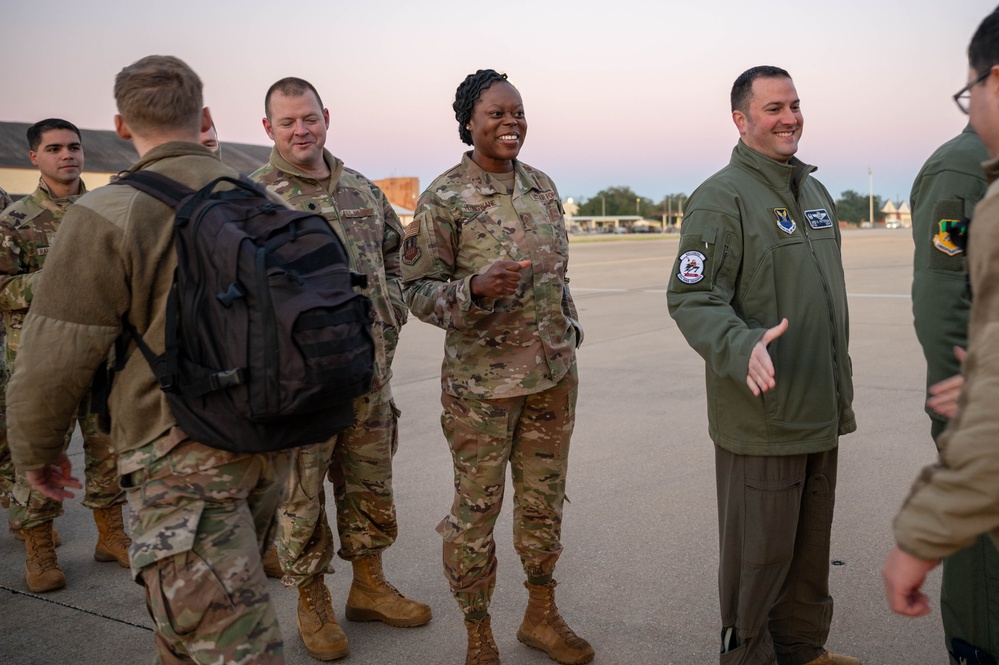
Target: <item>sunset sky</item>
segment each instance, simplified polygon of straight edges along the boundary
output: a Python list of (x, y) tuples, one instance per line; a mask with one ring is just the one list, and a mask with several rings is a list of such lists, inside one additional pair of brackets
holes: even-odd
[(530, 130), (520, 159), (549, 173), (565, 197), (585, 198), (608, 186), (625, 185), (657, 201), (669, 192), (688, 192), (726, 163), (738, 135), (731, 120), (728, 97), (734, 77), (751, 66), (770, 63), (790, 70), (801, 98), (805, 124), (798, 157), (819, 167), (817, 175), (837, 197), (845, 188), (868, 192), (868, 166), (874, 171), (875, 194), (907, 200), (912, 178), (935, 147), (961, 130), (967, 120), (950, 98), (967, 80), (966, 46), (979, 21), (996, 6), (996, 0), (850, 0), (788, 3), (730, 0), (675, 2), (660, 0), (509, 0), (495, 3), (398, 0), (336, 1), (286, 4), (245, 0), (126, 3), (97, 0), (36, 2), (5, 0), (0, 21), (8, 41), (2, 57), (0, 120), (28, 122), (59, 115), (86, 129), (112, 129), (112, 78), (125, 65), (149, 53), (176, 54), (200, 73), (222, 141), (270, 144), (261, 126), (264, 93), (272, 81), (292, 74), (312, 81), (333, 116), (327, 148), (369, 177), (419, 176), (422, 187), (459, 160), (462, 150), (451, 106), (455, 88), (467, 74), (484, 67), (507, 72), (523, 96)]

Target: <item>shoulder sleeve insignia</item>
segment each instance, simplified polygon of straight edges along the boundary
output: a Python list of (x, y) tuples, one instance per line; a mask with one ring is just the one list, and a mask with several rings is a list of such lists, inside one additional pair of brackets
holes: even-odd
[(409, 235), (408, 232), (403, 242), (402, 253), (402, 259), (405, 264), (410, 265), (414, 265), (419, 259), (421, 255), (421, 250), (419, 244), (419, 237), (417, 234)]
[(679, 256), (679, 271), (676, 277), (681, 281), (687, 284), (694, 284), (700, 282), (704, 277), (704, 268), (706, 260), (705, 255), (697, 251), (688, 251)]
[[(949, 256), (954, 256), (963, 253), (963, 247), (958, 243), (964, 236), (964, 229), (960, 220), (955, 220), (943, 219), (939, 221), (939, 232), (934, 236), (932, 241), (935, 248), (940, 251)], [(952, 236), (952, 233), (961, 236), (958, 238)]]

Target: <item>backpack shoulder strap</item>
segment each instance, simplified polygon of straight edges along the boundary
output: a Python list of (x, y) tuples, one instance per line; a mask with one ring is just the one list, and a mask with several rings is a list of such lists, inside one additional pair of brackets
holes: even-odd
[(183, 199), (195, 193), (194, 190), (160, 173), (147, 170), (141, 170), (130, 173), (110, 184), (129, 185), (171, 206), (176, 208)]

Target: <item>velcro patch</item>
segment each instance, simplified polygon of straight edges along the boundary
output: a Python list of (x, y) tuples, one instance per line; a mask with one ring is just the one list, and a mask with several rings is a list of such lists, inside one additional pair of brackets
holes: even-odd
[(405, 237), (415, 236), (419, 234), (420, 226), (420, 221), (414, 218), (405, 228)]
[(687, 251), (680, 256), (679, 261), (679, 271), (676, 277), (681, 281), (687, 284), (695, 284), (701, 281), (704, 277), (704, 270), (706, 259), (705, 255), (697, 251)]
[(539, 201), (546, 202), (552, 200), (556, 198), (556, 193), (553, 191), (546, 192), (532, 192), (531, 195), (533, 198)]
[(807, 220), (812, 228), (815, 229), (829, 228), (833, 226), (833, 222), (831, 217), (825, 209), (817, 209), (815, 210), (808, 210), (804, 211)]
[(347, 218), (361, 218), (371, 216), (374, 214), (374, 209), (370, 207), (365, 207), (361, 208), (341, 210), (341, 216)]
[(404, 240), (402, 250), (402, 261), (407, 265), (414, 265), (421, 255), (421, 250), (419, 244), (419, 236), (415, 234), (413, 235), (407, 235)]
[(791, 217), (789, 210), (786, 208), (774, 208), (772, 210), (776, 218), (778, 227), (787, 234), (793, 234), (796, 229), (796, 223)]
[(961, 222), (957, 220), (941, 219), (939, 222), (940, 231), (933, 238), (933, 244), (936, 249), (950, 256), (954, 256), (963, 253), (963, 248), (958, 245), (951, 236), (950, 229), (955, 227)]
[(464, 203), (460, 204), (463, 211), (472, 213), (479, 212), (492, 208), (500, 206), (500, 202), (497, 200), (489, 200), (481, 203), (475, 204)]

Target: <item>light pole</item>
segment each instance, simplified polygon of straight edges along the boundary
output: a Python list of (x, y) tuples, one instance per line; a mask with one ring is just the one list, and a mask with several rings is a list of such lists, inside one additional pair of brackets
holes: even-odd
[(874, 214), (874, 208), (873, 185), (873, 181), (872, 170), (869, 166), (868, 173), (869, 171), (869, 221), (873, 228)]

